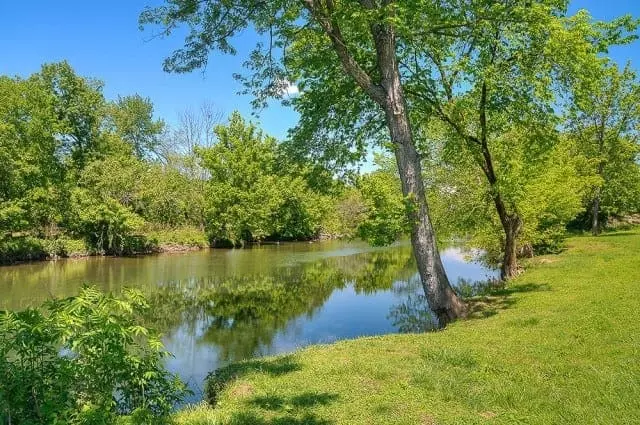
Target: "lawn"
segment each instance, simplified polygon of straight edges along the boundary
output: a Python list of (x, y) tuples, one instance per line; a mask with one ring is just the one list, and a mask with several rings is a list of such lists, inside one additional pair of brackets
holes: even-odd
[(188, 409), (175, 416), (179, 424), (271, 425), (370, 424), (629, 424), (640, 422), (640, 230), (634, 230), (593, 237), (572, 237), (564, 254), (534, 258), (527, 265), (527, 271), (504, 290), (476, 302), (474, 317), (454, 324), (441, 332), (365, 338), (308, 348), (289, 355), (237, 364), (221, 372), (220, 380), (226, 382), (214, 409), (203, 406)]

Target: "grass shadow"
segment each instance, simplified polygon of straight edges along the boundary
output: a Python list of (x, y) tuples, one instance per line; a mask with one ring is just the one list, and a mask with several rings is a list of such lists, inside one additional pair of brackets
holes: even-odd
[(322, 393), (306, 392), (302, 394), (288, 398), (277, 396), (263, 396), (255, 397), (249, 401), (250, 404), (265, 410), (269, 410), (273, 411), (299, 409), (310, 408), (319, 405), (327, 405), (338, 398), (338, 394)]
[(206, 379), (206, 398), (209, 404), (213, 406), (217, 403), (219, 395), (227, 386), (230, 383), (237, 380), (250, 373), (256, 373), (266, 374), (274, 377), (301, 370), (300, 364), (294, 361), (292, 356), (284, 356), (272, 360), (256, 359), (243, 362), (234, 363), (211, 372)]
[(551, 287), (547, 284), (527, 283), (528, 284), (517, 285), (510, 287), (500, 287), (492, 289), (485, 294), (468, 298), (467, 303), (469, 307), (468, 319), (479, 319), (494, 316), (500, 311), (511, 307), (516, 303), (516, 299), (512, 296), (515, 294), (542, 291), (550, 291)]
[(283, 415), (267, 419), (254, 413), (242, 412), (234, 415), (229, 422), (229, 425), (333, 425), (335, 422), (320, 418), (313, 414), (307, 414), (301, 417), (297, 417), (292, 415)]

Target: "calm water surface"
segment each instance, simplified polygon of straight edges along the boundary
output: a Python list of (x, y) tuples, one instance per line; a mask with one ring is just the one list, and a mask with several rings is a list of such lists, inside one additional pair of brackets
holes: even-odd
[[(124, 258), (100, 257), (28, 264), (0, 268), (0, 309), (20, 309), (39, 304), (52, 296), (68, 296), (76, 294), (84, 283), (94, 284), (105, 290), (116, 291), (126, 286), (140, 288), (148, 297), (153, 308), (148, 324), (163, 332), (166, 348), (175, 355), (166, 362), (169, 369), (180, 374), (194, 391), (194, 399), (201, 397), (203, 380), (210, 371), (238, 360), (291, 351), (302, 346), (367, 335), (428, 330), (432, 325), (432, 317), (426, 306), (409, 244), (373, 249), (366, 244), (330, 241), (314, 243), (287, 243), (240, 250), (209, 250), (179, 254)], [(496, 276), (496, 272), (472, 261), (458, 249), (447, 249), (441, 254), (451, 282), (484, 280)]]

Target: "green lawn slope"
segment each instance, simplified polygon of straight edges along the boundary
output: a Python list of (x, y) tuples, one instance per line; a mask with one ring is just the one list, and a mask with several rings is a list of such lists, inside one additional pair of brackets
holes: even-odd
[(531, 260), (524, 275), (512, 282), (507, 289), (475, 302), (473, 318), (455, 323), (442, 332), (365, 338), (305, 349), (290, 355), (238, 364), (223, 372), (226, 382), (214, 409), (203, 406), (188, 408), (175, 416), (178, 424), (281, 425), (310, 424), (640, 424), (640, 231), (634, 230), (593, 237), (574, 237), (569, 240), (566, 253)]

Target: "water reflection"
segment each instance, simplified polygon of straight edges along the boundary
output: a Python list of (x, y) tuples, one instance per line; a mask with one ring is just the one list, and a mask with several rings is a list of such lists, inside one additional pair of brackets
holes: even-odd
[[(290, 244), (246, 250), (196, 252), (183, 255), (133, 258), (101, 258), (0, 268), (0, 307), (17, 309), (36, 304), (51, 296), (75, 295), (83, 283), (94, 283), (106, 290), (119, 290), (123, 285), (139, 287), (148, 295), (152, 308), (147, 318), (148, 324), (162, 331), (167, 349), (175, 355), (168, 362), (168, 367), (189, 382), (197, 398), (201, 394), (202, 381), (209, 372), (228, 363), (259, 356), (286, 352), (313, 343), (326, 343), (341, 339), (395, 332), (416, 332), (431, 329), (435, 323), (427, 306), (410, 248), (407, 244), (378, 250), (361, 244), (331, 242), (312, 244)], [(443, 259), (448, 273), (453, 282), (462, 278), (473, 281), (495, 276), (494, 272), (468, 260), (459, 249), (444, 251)]]

